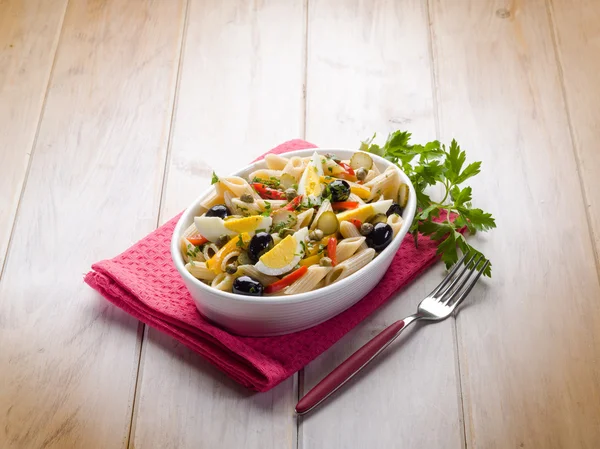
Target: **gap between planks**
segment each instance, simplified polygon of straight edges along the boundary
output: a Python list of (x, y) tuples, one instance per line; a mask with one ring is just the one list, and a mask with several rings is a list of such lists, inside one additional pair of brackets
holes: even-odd
[(2, 280), (5, 268), (7, 265), (13, 237), (24, 194), (27, 184), (38, 138), (40, 129), (46, 106), (49, 89), (53, 76), (59, 44), (63, 34), (63, 28), (67, 10), (68, 10), (69, 0), (67, 0), (63, 11), (61, 15), (61, 20), (59, 26), (59, 30), (52, 51), (53, 52), (52, 61), (46, 82), (43, 100), (41, 105), (34, 136), (31, 145), (27, 165), (22, 183), (21, 188), (14, 215), (8, 240), (5, 251), (5, 256), (0, 267), (0, 281)]
[[(175, 87), (172, 99), (172, 108), (167, 147), (165, 157), (156, 224), (156, 228), (160, 227), (164, 194), (167, 183), (168, 171), (172, 145), (173, 131), (176, 117), (176, 109), (179, 93), (181, 70), (183, 64), (184, 54), (187, 32), (190, 0), (186, 0), (184, 12), (184, 20), (180, 38), (178, 62)], [(131, 410), (128, 433), (125, 447), (129, 448), (132, 447), (133, 438), (135, 434), (135, 419), (137, 412), (137, 402), (138, 394), (142, 384), (141, 379), (143, 372), (142, 364), (146, 348), (144, 344), (147, 334), (148, 327), (140, 320), (138, 329), (139, 341), (137, 366)]]
[[(427, 16), (428, 40), (428, 45), (431, 73), (431, 83), (434, 123), (435, 132), (437, 140), (441, 139), (439, 101), (438, 74), (436, 66), (436, 55), (434, 39), (434, 32), (432, 24), (431, 5), (431, 0), (425, 0), (425, 7)], [(450, 317), (452, 321), (452, 334), (455, 357), (455, 370), (457, 378), (456, 387), (456, 392), (458, 405), (461, 444), (463, 448), (467, 449), (465, 410), (462, 382), (460, 347), (459, 342), (460, 334), (455, 314)]]
[[(304, 37), (303, 60), (303, 73), (302, 118), (302, 133), (301, 138), (306, 140), (307, 120), (308, 77), (309, 34), (309, 12), (310, 0), (305, 0), (304, 5)], [(295, 414), (295, 411), (291, 411), (293, 414), (295, 433), (294, 431), (295, 444), (292, 446), (299, 449), (303, 448), (302, 429), (302, 416)], [(304, 394), (304, 368), (301, 368), (298, 372), (294, 374), (294, 389), (296, 392), (296, 400), (299, 401)]]
[(549, 24), (557, 69), (564, 105), (568, 126), (572, 150), (576, 164), (577, 172), (581, 193), (583, 199), (586, 218), (588, 226), (588, 230), (595, 261), (595, 268), (600, 282), (600, 250), (595, 243), (596, 242), (594, 224), (593, 220), (591, 216), (589, 203), (585, 187), (585, 181), (583, 177), (582, 168), (581, 157), (574, 133), (571, 111), (569, 104), (569, 99), (566, 90), (563, 64), (557, 41), (558, 37), (558, 32), (556, 22), (554, 18), (554, 13), (552, 0), (545, 0), (546, 11)]

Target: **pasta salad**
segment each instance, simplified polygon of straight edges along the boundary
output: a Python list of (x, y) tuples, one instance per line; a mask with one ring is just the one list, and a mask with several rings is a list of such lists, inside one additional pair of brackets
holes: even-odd
[(368, 153), (356, 152), (350, 160), (341, 160), (333, 154), (320, 155), (316, 151), (312, 156), (304, 157), (269, 154), (265, 157), (266, 168), (255, 170), (246, 179), (235, 176), (219, 178), (213, 174), (214, 190), (202, 203), (202, 213), (184, 233), (181, 239), (181, 249), (186, 268), (192, 276), (219, 290), (250, 296), (273, 295), (291, 295), (311, 291), (337, 282), (360, 270), (390, 243), (402, 226), (402, 212), (408, 200), (408, 186), (402, 182), (398, 169), (391, 166), (381, 173)]

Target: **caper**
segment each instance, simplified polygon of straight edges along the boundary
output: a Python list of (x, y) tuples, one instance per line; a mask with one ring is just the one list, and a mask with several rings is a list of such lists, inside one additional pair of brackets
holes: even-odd
[(367, 177), (368, 172), (364, 167), (363, 169), (362, 167), (357, 170), (356, 170), (355, 174), (357, 178), (357, 180), (362, 181)]
[(294, 234), (296, 232), (292, 229), (286, 228), (282, 228), (278, 233), (279, 237), (281, 238), (285, 238), (286, 236)]
[(309, 239), (315, 241), (320, 241), (324, 236), (324, 235), (323, 231), (319, 229), (315, 229), (309, 233)]
[(248, 203), (253, 203), (254, 201), (254, 199), (252, 195), (247, 193), (245, 193), (240, 196), (240, 200), (243, 202)]
[(320, 260), (320, 265), (326, 267), (330, 267), (332, 266), (332, 262), (331, 258), (327, 257), (322, 257)]
[(292, 201), (297, 196), (297, 192), (296, 190), (292, 188), (289, 188), (285, 190), (286, 199), (289, 201)]
[(215, 242), (215, 243), (219, 248), (225, 245), (229, 240), (229, 236), (225, 235), (221, 235)]
[(236, 273), (237, 271), (237, 265), (233, 263), (227, 265), (225, 270), (226, 272), (227, 273), (232, 275)]
[(360, 228), (360, 232), (364, 237), (372, 232), (374, 227), (373, 224), (366, 222), (362, 224)]

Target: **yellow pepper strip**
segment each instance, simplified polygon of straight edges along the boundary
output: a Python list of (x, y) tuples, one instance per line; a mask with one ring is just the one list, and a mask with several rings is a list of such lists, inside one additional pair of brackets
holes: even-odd
[(318, 254), (308, 257), (304, 259), (300, 260), (299, 265), (302, 266), (307, 266), (307, 267), (312, 265), (319, 264), (320, 260), (322, 256), (322, 253), (318, 253)]
[[(364, 186), (360, 184), (349, 181), (345, 181), (350, 185), (351, 192), (355, 194), (364, 200), (368, 199), (370, 197), (371, 191), (369, 188)], [(328, 184), (340, 178), (329, 176), (321, 176), (319, 180), (323, 183)]]
[(207, 267), (217, 275), (223, 272), (221, 265), (225, 257), (230, 253), (237, 250), (241, 250), (246, 248), (251, 238), (248, 233), (243, 233), (236, 236), (232, 237), (215, 255), (206, 262)]

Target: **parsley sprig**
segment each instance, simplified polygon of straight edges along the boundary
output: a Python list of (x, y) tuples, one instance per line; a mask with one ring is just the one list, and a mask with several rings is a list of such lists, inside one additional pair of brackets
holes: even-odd
[[(481, 172), (481, 162), (472, 162), (465, 166), (466, 154), (453, 139), (449, 147), (436, 140), (423, 145), (410, 143), (411, 133), (404, 131), (392, 132), (383, 146), (372, 143), (376, 135), (362, 143), (360, 149), (382, 156), (399, 166), (409, 177), (415, 189), (417, 202), (417, 211), (409, 232), (414, 236), (416, 244), (419, 233), (429, 236), (434, 240), (440, 241), (437, 251), (448, 268), (458, 261), (459, 257), (458, 251), (482, 254), (469, 244), (459, 230), (466, 227), (471, 234), (481, 231), (487, 231), (497, 226), (492, 215), (472, 205), (472, 188), (461, 184)], [(426, 192), (426, 188), (440, 184), (444, 189), (443, 199), (435, 202)], [(449, 213), (444, 221), (434, 221), (443, 210)], [(491, 278), (491, 262), (483, 273)], [(456, 214), (455, 220), (451, 221), (450, 214)]]

